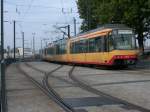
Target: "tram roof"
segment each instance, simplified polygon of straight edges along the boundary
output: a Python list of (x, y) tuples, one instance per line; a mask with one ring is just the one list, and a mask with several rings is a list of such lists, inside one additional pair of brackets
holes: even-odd
[(87, 34), (95, 32), (106, 29), (113, 29), (111, 30), (120, 29), (132, 29), (127, 26), (123, 24), (104, 24), (106, 25), (101, 25), (97, 28), (93, 30), (88, 31), (83, 33), (80, 33), (74, 37), (76, 37), (81, 36)]

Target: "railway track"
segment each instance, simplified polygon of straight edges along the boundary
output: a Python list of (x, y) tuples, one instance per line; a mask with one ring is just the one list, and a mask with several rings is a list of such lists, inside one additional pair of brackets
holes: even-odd
[[(105, 99), (109, 101), (113, 101), (119, 104), (120, 104), (127, 109), (132, 109), (137, 110), (141, 112), (150, 112), (150, 110), (135, 104), (129, 102), (121, 99), (114, 96), (112, 96), (108, 94), (96, 89), (92, 87), (91, 86), (91, 85), (86, 84), (80, 80), (74, 75), (73, 76), (73, 72), (75, 68), (75, 65), (69, 72), (69, 74), (68, 72), (70, 78), (75, 82), (73, 83), (71, 83), (64, 79), (59, 77), (53, 76), (52, 73), (49, 73), (45, 74), (45, 78), (43, 79), (44, 85), (48, 86), (46, 87), (47, 89), (51, 88), (50, 91), (53, 91), (53, 94), (57, 96), (59, 96), (50, 86), (48, 83), (48, 78), (49, 76), (55, 78), (59, 80), (64, 81), (67, 83), (69, 83), (73, 85), (77, 86), (85, 90), (95, 94), (99, 96), (101, 96), (105, 98)], [(44, 73), (46, 72), (42, 70), (32, 66), (32, 65), (25, 63), (29, 66), (33, 69), (34, 69), (42, 73)], [(129, 82), (124, 82), (127, 83)], [(104, 85), (106, 84), (101, 84)], [(62, 98), (61, 100), (63, 101)]]
[[(61, 77), (53, 75), (54, 74), (50, 74), (50, 75), (47, 76), (50, 77), (51, 77), (59, 80), (65, 82), (69, 84), (73, 85), (75, 84)], [(33, 66), (27, 63), (25, 63), (26, 65), (35, 70), (45, 74), (49, 74), (44, 71)]]
[(103, 97), (107, 99), (107, 100), (114, 101), (118, 103), (123, 105), (124, 106), (129, 109), (132, 109), (137, 110), (143, 112), (150, 112), (150, 110), (135, 104), (129, 102), (121, 99), (114, 96), (112, 96), (108, 94), (94, 88), (80, 80), (74, 75), (73, 76), (73, 72), (75, 68), (75, 66), (70, 70), (69, 75), (69, 76), (76, 84), (77, 85), (81, 87), (81, 88), (95, 94)]
[[(48, 83), (48, 76), (53, 73), (57, 71), (58, 70), (64, 66), (60, 66), (56, 68), (49, 72), (41, 71), (43, 70), (39, 71), (41, 70), (35, 68), (36, 70), (45, 74), (45, 75), (42, 81), (44, 83), (42, 84), (40, 83), (24, 71), (20, 66), (19, 64), (18, 66), (17, 66), (21, 73), (24, 75), (32, 82), (43, 92), (51, 99), (52, 99), (60, 106), (67, 112), (83, 112), (79, 110), (74, 110), (71, 106), (65, 103), (59, 96), (51, 87)], [(28, 67), (30, 67), (32, 66), (28, 66), (30, 65), (26, 63), (25, 65)]]

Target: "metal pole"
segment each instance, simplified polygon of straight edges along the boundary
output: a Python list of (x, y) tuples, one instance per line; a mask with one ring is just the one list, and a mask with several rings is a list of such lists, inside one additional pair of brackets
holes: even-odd
[(24, 32), (22, 32), (22, 40), (23, 52), (23, 60), (24, 58)]
[(41, 57), (43, 53), (43, 51), (42, 48), (43, 50), (42, 40), (41, 41)]
[(33, 51), (32, 47), (33, 49), (32, 41), (31, 39), (31, 45), (30, 43), (31, 47), (31, 51), (33, 52)]
[(68, 38), (70, 38), (70, 25), (66, 26), (68, 27)]
[(5, 67), (4, 52), (4, 5), (3, 0), (1, 0), (1, 101), (0, 99), (1, 103), (1, 108), (2, 112), (6, 112), (6, 94), (5, 89), (6, 91), (5, 80)]
[(41, 39), (41, 51), (43, 47), (42, 41)]
[(16, 52), (16, 21), (14, 21), (14, 61), (16, 58), (15, 54)]
[(76, 36), (76, 18), (74, 16), (74, 36)]
[[(3, 42), (4, 42), (4, 20), (3, 19), (4, 19), (3, 16), (5, 14), (3, 13), (3, 0), (1, 0), (1, 64), (3, 61), (4, 60), (4, 43)], [(1, 67), (3, 67), (1, 66)], [(1, 70), (2, 70), (2, 69)], [(1, 71), (2, 72), (2, 71)], [(1, 75), (2, 75), (2, 74)]]
[(35, 37), (33, 35), (33, 53), (35, 56)]
[(46, 42), (46, 49), (48, 47), (47, 40)]

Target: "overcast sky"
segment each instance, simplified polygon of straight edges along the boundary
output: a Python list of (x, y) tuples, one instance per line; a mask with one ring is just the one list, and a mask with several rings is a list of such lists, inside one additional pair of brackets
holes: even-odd
[(71, 25), (71, 33), (73, 36), (73, 18), (74, 16), (77, 20), (78, 24), (77, 25), (78, 33), (81, 21), (79, 18), (79, 15), (77, 9), (76, 0), (4, 0), (4, 6), (5, 16), (4, 20), (9, 22), (5, 22), (5, 47), (9, 46), (13, 47), (13, 22), (11, 21), (16, 20), (16, 26), (16, 47), (20, 47), (22, 46), (21, 35), (21, 31), (25, 32), (25, 46), (31, 47), (32, 40), (33, 36), (33, 33), (35, 33), (36, 43), (35, 41), (36, 47), (36, 49), (39, 49), (41, 45), (40, 44), (41, 39), (45, 38), (49, 38), (50, 40), (51, 41), (56, 39), (56, 37), (62, 38), (62, 34), (60, 33), (55, 33), (56, 29), (54, 27), (55, 25), (59, 26), (63, 26), (69, 24)]

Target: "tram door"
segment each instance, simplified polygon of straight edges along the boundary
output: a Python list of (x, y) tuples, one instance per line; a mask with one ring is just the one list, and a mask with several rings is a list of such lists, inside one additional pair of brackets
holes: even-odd
[(86, 62), (90, 64), (99, 64), (100, 62), (101, 56), (99, 52), (101, 50), (100, 47), (101, 43), (99, 42), (101, 42), (101, 38), (99, 37), (94, 38), (96, 37), (88, 39), (88, 43), (87, 47), (88, 49), (86, 55)]
[(108, 60), (109, 55), (108, 48), (108, 36), (103, 36), (102, 41), (102, 55), (101, 60), (102, 58), (102, 63), (107, 64), (105, 63), (109, 63)]
[(76, 42), (75, 43), (75, 52), (73, 56), (73, 61), (77, 62), (78, 63), (85, 63), (86, 53), (86, 40), (84, 39), (85, 40), (80, 40)]

